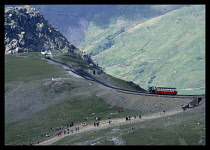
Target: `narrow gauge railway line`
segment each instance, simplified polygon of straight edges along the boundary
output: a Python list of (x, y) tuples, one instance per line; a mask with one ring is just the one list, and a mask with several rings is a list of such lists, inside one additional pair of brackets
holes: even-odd
[(121, 92), (127, 94), (132, 94), (148, 96), (161, 97), (179, 98), (193, 98), (200, 97), (204, 98), (206, 96), (204, 95), (164, 95), (154, 94), (150, 94), (146, 91), (136, 91), (124, 89), (116, 87), (115, 87), (108, 85), (105, 83), (98, 80), (91, 75), (84, 71), (80, 69), (76, 69), (71, 66), (68, 65), (68, 64), (52, 59), (50, 59), (50, 60), (55, 62), (61, 64), (70, 68), (72, 72), (86, 79), (87, 80), (95, 81), (96, 82), (110, 88), (115, 89), (119, 92)]
[(206, 96), (204, 95), (164, 95), (154, 94), (150, 94), (146, 91), (136, 91), (124, 89), (116, 87), (115, 87), (108, 85), (105, 83), (98, 80), (91, 75), (84, 71), (80, 69), (76, 69), (71, 66), (68, 65), (68, 64), (52, 59), (50, 59), (50, 60), (55, 62), (61, 64), (70, 68), (72, 72), (88, 80), (90, 80), (98, 83), (110, 88), (115, 89), (119, 92), (121, 92), (127, 94), (132, 94), (148, 96), (158, 97), (162, 97), (177, 98), (193, 98), (200, 97), (204, 98)]
[(204, 98), (206, 96), (204, 95), (166, 95), (154, 94), (150, 94), (147, 92), (132, 91), (128, 91), (118, 90), (116, 91), (121, 92), (126, 94), (130, 94), (141, 95), (147, 96), (162, 97), (177, 98), (193, 98), (200, 97)]
[[(127, 94), (131, 94), (147, 96), (160, 97), (177, 98), (193, 98), (200, 97), (205, 98), (205, 95), (164, 95), (154, 94), (150, 94), (146, 91), (136, 91), (125, 89), (120, 88), (111, 86), (106, 84), (106, 83), (100, 81), (95, 78), (94, 77), (83, 70), (79, 69), (76, 69), (69, 65), (63, 62), (58, 61), (53, 59), (47, 59), (50, 61), (54, 61), (52, 62), (58, 63), (62, 65), (66, 66), (70, 68), (72, 72), (84, 78), (84, 79), (93, 81), (110, 88), (115, 89), (119, 92), (121, 92)], [(44, 57), (34, 56), (24, 56), (27, 57), (37, 57), (42, 58)]]

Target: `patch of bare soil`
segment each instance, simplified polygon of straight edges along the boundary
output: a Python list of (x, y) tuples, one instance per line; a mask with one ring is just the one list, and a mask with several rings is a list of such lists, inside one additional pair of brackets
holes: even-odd
[(163, 97), (147, 96), (135, 94), (128, 94), (124, 93), (114, 90), (107, 90), (105, 91), (100, 93), (99, 92), (97, 96), (101, 98), (107, 102), (109, 104), (125, 108), (132, 110), (154, 111), (159, 111), (175, 109), (181, 109), (181, 105), (189, 103), (192, 99), (186, 98), (173, 98)]

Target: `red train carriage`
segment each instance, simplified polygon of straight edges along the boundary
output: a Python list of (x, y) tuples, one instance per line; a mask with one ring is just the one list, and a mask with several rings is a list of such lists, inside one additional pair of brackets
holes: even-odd
[(176, 88), (161, 87), (159, 87), (151, 86), (150, 88), (149, 86), (148, 92), (150, 92), (152, 94), (163, 94), (176, 95), (178, 93), (176, 89)]
[(51, 59), (50, 54), (46, 54), (45, 57), (47, 59)]

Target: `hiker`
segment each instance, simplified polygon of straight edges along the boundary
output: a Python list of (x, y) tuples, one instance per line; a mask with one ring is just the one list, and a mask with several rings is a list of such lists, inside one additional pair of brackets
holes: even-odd
[(165, 114), (165, 110), (163, 110), (163, 114)]
[(96, 123), (94, 121), (94, 126), (96, 126)]
[(141, 119), (141, 115), (139, 115), (139, 119)]
[(126, 120), (127, 122), (128, 118), (126, 115)]
[(182, 106), (183, 112), (185, 110), (185, 106), (186, 105)]
[(97, 126), (99, 126), (99, 122), (97, 122)]
[(136, 116), (134, 116), (134, 119), (136, 119)]
[(129, 119), (130, 121), (130, 116), (128, 117)]
[(64, 130), (64, 134), (66, 134), (66, 130)]
[(118, 114), (119, 113), (122, 111), (118, 110)]
[(109, 121), (109, 125), (111, 123), (110, 119)]

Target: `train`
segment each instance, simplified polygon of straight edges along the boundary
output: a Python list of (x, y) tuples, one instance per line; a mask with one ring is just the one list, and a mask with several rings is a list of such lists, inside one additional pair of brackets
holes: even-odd
[(178, 92), (177, 92), (176, 88), (163, 87), (159, 87), (151, 86), (148, 88), (148, 92), (152, 94), (160, 94), (173, 95), (177, 95)]
[(45, 54), (45, 58), (47, 59), (51, 59), (51, 55), (49, 54)]

